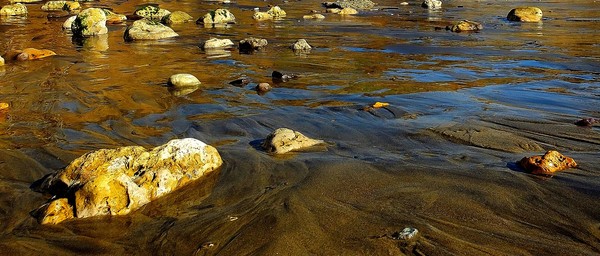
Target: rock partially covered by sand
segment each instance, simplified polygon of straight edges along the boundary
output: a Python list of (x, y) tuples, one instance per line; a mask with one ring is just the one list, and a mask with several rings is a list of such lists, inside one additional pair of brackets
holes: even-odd
[(145, 18), (140, 20), (135, 21), (132, 25), (127, 28), (124, 34), (125, 41), (142, 40), (155, 40), (174, 37), (177, 37), (178, 35), (174, 30), (169, 27), (164, 25), (157, 21), (146, 19)]
[(519, 161), (520, 166), (524, 168), (527, 171), (533, 174), (542, 175), (552, 175), (556, 172), (571, 168), (577, 167), (577, 164), (574, 159), (565, 156), (556, 151), (551, 150), (547, 152), (542, 156), (525, 157)]
[(105, 13), (102, 9), (98, 8), (89, 8), (80, 12), (75, 19), (72, 24), (71, 29), (74, 35), (81, 37), (86, 37), (104, 34), (108, 32), (106, 25), (106, 21), (107, 21)]
[(88, 153), (74, 160), (64, 169), (48, 176), (36, 183), (39, 187), (33, 186), (35, 190), (52, 194), (58, 198), (41, 207), (37, 212), (38, 222), (46, 224), (55, 224), (68, 219), (107, 215), (124, 215), (199, 178), (221, 166), (222, 162), (220, 155), (215, 148), (193, 138), (173, 140), (164, 145), (148, 150), (139, 146), (132, 146), (113, 149), (103, 149)]
[(134, 13), (133, 14), (147, 19), (153, 20), (157, 20), (159, 21), (163, 19), (163, 18), (171, 13), (169, 10), (163, 9), (159, 7), (155, 4), (148, 4), (138, 7)]
[(538, 22), (542, 20), (543, 14), (541, 9), (536, 7), (519, 7), (514, 9), (513, 9), (508, 13), (507, 18), (510, 21), (533, 22)]
[(369, 9), (373, 8), (376, 4), (373, 2), (369, 0), (339, 0), (341, 1), (331, 2), (324, 2), (322, 5), (327, 8), (333, 8), (342, 9), (346, 8), (363, 9)]
[(283, 154), (291, 151), (295, 151), (311, 147), (319, 144), (323, 144), (325, 142), (321, 140), (312, 139), (306, 136), (299, 132), (286, 128), (279, 128), (267, 136), (267, 137), (261, 146), (268, 152), (278, 154)]
[(59, 11), (63, 10), (68, 11), (76, 10), (81, 8), (81, 6), (79, 2), (71, 1), (47, 1), (41, 8), (42, 10), (47, 11)]
[(201, 18), (196, 21), (197, 24), (224, 24), (235, 23), (235, 17), (229, 10), (225, 9), (217, 9), (215, 10), (210, 12), (206, 14)]
[(25, 5), (20, 3), (14, 3), (16, 4), (7, 5), (3, 6), (0, 10), (0, 16), (16, 16), (25, 15), (28, 13), (27, 9)]
[(467, 20), (463, 20), (451, 26), (447, 26), (445, 30), (449, 30), (453, 32), (474, 32), (483, 29), (483, 27), (480, 23), (473, 21)]
[(162, 23), (169, 25), (175, 24), (179, 24), (189, 22), (193, 20), (193, 17), (187, 13), (182, 11), (175, 11), (170, 14), (166, 16), (162, 19)]
[(168, 81), (168, 85), (175, 87), (193, 87), (198, 86), (202, 83), (193, 75), (189, 74), (175, 74), (170, 77)]

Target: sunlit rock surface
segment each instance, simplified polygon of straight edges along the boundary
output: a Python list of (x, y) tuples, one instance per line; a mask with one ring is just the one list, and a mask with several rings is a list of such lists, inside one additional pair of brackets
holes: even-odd
[(80, 12), (77, 17), (73, 22), (71, 26), (71, 29), (74, 35), (84, 37), (106, 34), (108, 30), (106, 26), (106, 21), (107, 21), (105, 12), (99, 8), (89, 8)]
[(142, 40), (154, 40), (173, 37), (177, 37), (179, 35), (170, 28), (171, 27), (166, 26), (161, 23), (157, 21), (146, 19), (142, 19), (136, 21), (130, 26), (126, 29), (124, 36), (125, 41)]
[(3, 6), (0, 10), (0, 16), (16, 16), (25, 15), (28, 13), (27, 8), (24, 4), (18, 3), (14, 3), (16, 4), (7, 5)]
[(198, 24), (222, 24), (235, 23), (235, 17), (229, 10), (225, 9), (217, 9), (213, 11), (211, 11), (198, 20), (197, 21)]
[(565, 169), (577, 167), (577, 164), (574, 159), (565, 156), (554, 150), (550, 150), (542, 156), (538, 156), (526, 157), (522, 159), (519, 163), (525, 170), (533, 174), (542, 175), (552, 175), (556, 172), (565, 170)]
[(279, 154), (283, 154), (288, 152), (295, 151), (311, 147), (319, 144), (323, 144), (324, 141), (310, 138), (297, 131), (292, 130), (287, 128), (279, 128), (268, 135), (262, 145), (265, 150), (271, 153)]
[(538, 22), (542, 20), (543, 14), (542, 10), (536, 7), (519, 7), (514, 9), (513, 9), (508, 13), (507, 18), (510, 21), (533, 22)]
[(37, 217), (40, 223), (55, 224), (71, 218), (82, 218), (103, 215), (123, 215), (135, 210), (142, 206), (187, 184), (218, 168), (222, 163), (221, 157), (215, 148), (200, 141), (192, 138), (173, 140), (164, 145), (148, 150), (140, 146), (131, 146), (114, 149), (102, 149), (88, 153), (74, 160), (64, 169), (48, 176), (41, 182), (37, 190), (52, 194), (58, 198), (41, 207)]

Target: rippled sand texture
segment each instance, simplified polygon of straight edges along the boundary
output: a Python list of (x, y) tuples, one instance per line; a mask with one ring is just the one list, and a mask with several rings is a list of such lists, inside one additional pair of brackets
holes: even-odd
[[(171, 26), (181, 37), (151, 42), (123, 42), (124, 25), (111, 25), (107, 35), (77, 41), (60, 29), (65, 18), (49, 19), (39, 4), (29, 4), (27, 18), (0, 18), (0, 51), (32, 47), (52, 50), (59, 55), (35, 61), (9, 62), (0, 68), (0, 102), (10, 103), (9, 111), (0, 114), (0, 253), (4, 255), (161, 254), (174, 255), (439, 255), (596, 255), (600, 253), (600, 126), (578, 127), (572, 123), (584, 117), (600, 118), (600, 36), (598, 32), (600, 4), (593, 1), (448, 1), (440, 11), (428, 11), (415, 1), (401, 7), (398, 1), (377, 1), (380, 9), (345, 17), (327, 13), (325, 20), (302, 20), (312, 10), (324, 11), (318, 0), (275, 2), (288, 13), (283, 20), (258, 22), (251, 19), (254, 7), (265, 9), (270, 2), (241, 0), (230, 4), (185, 0), (157, 2), (163, 9), (186, 11), (196, 19), (211, 9), (226, 7), (237, 17), (236, 25), (210, 29), (191, 23)], [(174, 138), (194, 137), (218, 148), (225, 164), (219, 171), (127, 216), (79, 219), (52, 226), (40, 226), (28, 213), (49, 199), (29, 189), (30, 184), (90, 150), (131, 145), (154, 147)], [(328, 143), (327, 148), (275, 157), (258, 149), (261, 140), (278, 127), (287, 127)], [(537, 155), (552, 149), (574, 158), (580, 166), (547, 178), (523, 173), (516, 163), (525, 156)], [(269, 40), (266, 50), (246, 55), (236, 50), (206, 53), (198, 48), (199, 42), (214, 37), (238, 40), (251, 36)], [(175, 73), (191, 73), (202, 81), (201, 88), (185, 96), (168, 90), (166, 80)], [(504, 18), (511, 8), (524, 5), (539, 6), (545, 14), (541, 23), (513, 23)], [(438, 29), (465, 18), (483, 23), (484, 29), (478, 33), (455, 33)], [(130, 14), (143, 0), (81, 3), (84, 7), (106, 5), (117, 13)], [(393, 239), (393, 233), (407, 227), (418, 228), (419, 236), (411, 243)], [(297, 55), (287, 47), (302, 37), (315, 47), (310, 53)], [(272, 83), (271, 71), (298, 74), (300, 78), (284, 83)], [(258, 82), (271, 82), (274, 90), (259, 96), (253, 89)], [(253, 82), (239, 88), (228, 83), (244, 75)], [(364, 109), (377, 101), (390, 103), (386, 108)]]

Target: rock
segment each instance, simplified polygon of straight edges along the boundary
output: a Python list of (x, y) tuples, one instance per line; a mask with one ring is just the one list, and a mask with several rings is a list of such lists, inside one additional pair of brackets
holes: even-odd
[(438, 9), (442, 7), (442, 1), (438, 0), (426, 0), (420, 5), (424, 8), (431, 9)]
[(175, 11), (170, 14), (166, 16), (162, 19), (162, 23), (169, 25), (176, 24), (186, 23), (192, 21), (193, 17), (187, 13), (186, 13), (182, 11)]
[(163, 19), (163, 18), (171, 13), (170, 11), (165, 9), (159, 8), (157, 4), (147, 4), (141, 6), (134, 11), (134, 15), (135, 15), (151, 20), (155, 20), (159, 21)]
[(270, 84), (268, 83), (259, 83), (255, 88), (257, 92), (261, 93), (265, 93), (271, 90), (272, 88)]
[(312, 46), (308, 44), (306, 40), (304, 39), (299, 39), (293, 44), (292, 44), (291, 48), (296, 51), (306, 51), (312, 49)]
[(44, 1), (42, 0), (11, 0), (9, 1), (11, 4), (18, 3), (38, 3)]
[(277, 6), (273, 6), (266, 12), (274, 18), (281, 18), (286, 17), (286, 12), (279, 7)]
[(70, 11), (82, 8), (79, 2), (71, 1), (47, 1), (41, 8), (42, 10), (47, 11), (59, 11), (61, 10)]
[(401, 2), (400, 5), (402, 6), (406, 6), (410, 4), (407, 2)]
[(338, 14), (343, 15), (351, 15), (358, 14), (358, 11), (355, 9), (353, 8), (348, 7), (344, 8), (338, 12)]
[(235, 17), (229, 10), (225, 9), (217, 9), (215, 10), (210, 12), (206, 14), (201, 18), (196, 21), (197, 24), (224, 24), (235, 23)]
[(228, 83), (234, 86), (238, 86), (239, 87), (247, 85), (250, 81), (250, 79), (244, 77), (230, 82)]
[(447, 28), (445, 29), (454, 32), (466, 32), (464, 31), (472, 32), (481, 30), (483, 27), (480, 23), (473, 21), (467, 20), (463, 20), (454, 25), (445, 27)]
[(406, 229), (405, 227), (402, 231), (393, 233), (391, 237), (392, 237), (392, 239), (408, 241), (414, 239), (418, 235), (418, 231), (416, 228), (412, 228), (408, 227)]
[(575, 125), (580, 126), (593, 126), (596, 122), (597, 124), (598, 120), (594, 118), (584, 118), (574, 123)]
[(525, 157), (519, 161), (519, 165), (527, 171), (537, 175), (552, 175), (556, 172), (564, 170), (573, 167), (577, 167), (577, 163), (571, 158), (563, 155), (556, 151), (551, 150), (546, 152), (543, 156), (539, 156)]
[(28, 13), (27, 9), (25, 5), (20, 3), (14, 3), (16, 4), (7, 5), (3, 6), (0, 10), (0, 16), (16, 16), (25, 15)]
[[(139, 146), (132, 146), (113, 149), (102, 149), (88, 153), (72, 161), (66, 168), (48, 176), (37, 182), (38, 186), (34, 190), (52, 194), (57, 198), (50, 203), (45, 211), (39, 211), (37, 217), (40, 223), (55, 224), (68, 219), (107, 215), (122, 215), (127, 214), (158, 198), (170, 193), (195, 180), (217, 169), (222, 163), (221, 157), (215, 148), (193, 138), (173, 140), (164, 145), (148, 150)], [(68, 212), (73, 212), (72, 218)]]
[(240, 52), (241, 51), (250, 51), (259, 50), (267, 46), (268, 45), (268, 41), (266, 39), (250, 37), (251, 38), (246, 38), (242, 40), (240, 40), (239, 45)]
[(103, 10), (106, 16), (107, 21), (105, 22), (108, 24), (119, 24), (125, 22), (127, 19), (126, 15), (119, 14), (115, 13), (108, 9), (104, 8), (101, 10)]
[(5, 63), (4, 59), (0, 56), (0, 66), (3, 66)]
[(124, 37), (125, 41), (144, 40), (155, 40), (174, 37), (179, 35), (169, 27), (164, 25), (157, 21), (144, 18), (145, 19), (138, 20), (134, 22), (125, 30)]
[[(0, 111), (4, 111), (9, 109), (10, 105), (8, 103), (4, 102), (0, 102)], [(3, 60), (0, 56), (0, 63), (4, 64), (3, 63)]]
[(327, 13), (331, 13), (338, 14), (340, 13), (342, 9), (338, 8), (327, 8), (326, 11)]
[(106, 17), (105, 13), (102, 9), (98, 8), (89, 8), (80, 12), (77, 17), (73, 22), (71, 28), (72, 31), (75, 36), (86, 37), (104, 34), (108, 32), (106, 25)]
[(12, 50), (6, 53), (4, 56), (7, 60), (16, 60), (20, 61), (33, 60), (39, 59), (56, 55), (56, 53), (50, 50), (31, 48), (25, 48), (27, 49), (19, 50)]
[(175, 87), (190, 87), (199, 86), (201, 83), (196, 77), (190, 74), (175, 74), (170, 77), (168, 81), (168, 85)]
[(266, 12), (261, 12), (255, 11), (252, 17), (252, 19), (260, 21), (269, 20), (273, 19), (273, 16)]
[(305, 15), (304, 14), (303, 19), (324, 19), (325, 17), (324, 15), (320, 14), (314, 14), (310, 15)]
[(540, 22), (543, 16), (542, 10), (536, 7), (519, 7), (514, 9), (513, 9), (508, 13), (507, 18), (510, 21), (533, 22)]
[(67, 21), (66, 19), (62, 26), (63, 30), (68, 30), (66, 29), (70, 30), (72, 26), (72, 24), (75, 20), (78, 17), (76, 16), (72, 16), (68, 18), (67, 17)]
[(323, 2), (325, 3), (321, 4), (327, 8), (336, 8), (341, 9), (345, 8), (364, 9), (369, 9), (373, 8), (376, 4), (373, 2), (369, 0), (339, 0), (341, 1), (331, 2)]
[(287, 128), (279, 128), (267, 136), (267, 137), (261, 146), (268, 152), (278, 154), (283, 154), (291, 151), (295, 151), (311, 147), (319, 144), (323, 144), (325, 141), (312, 139), (307, 137), (301, 133)]
[(284, 74), (278, 71), (273, 71), (271, 75), (272, 78), (274, 82), (278, 83), (281, 82), (287, 82), (288, 80), (297, 78), (297, 75), (293, 74)]
[(200, 48), (205, 49), (224, 48), (229, 48), (234, 46), (234, 43), (229, 39), (224, 39), (210, 38), (210, 39), (201, 43)]

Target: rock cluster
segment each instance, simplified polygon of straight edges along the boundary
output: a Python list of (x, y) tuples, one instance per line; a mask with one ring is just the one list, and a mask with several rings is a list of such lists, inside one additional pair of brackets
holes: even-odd
[(508, 13), (507, 18), (510, 21), (531, 22), (540, 22), (543, 16), (542, 10), (536, 7), (519, 7), (514, 9), (513, 9)]
[(543, 156), (539, 156), (525, 157), (519, 161), (519, 165), (527, 171), (533, 174), (542, 175), (552, 175), (556, 172), (571, 168), (577, 167), (577, 164), (574, 159), (565, 156), (554, 150), (551, 150), (546, 152)]
[(276, 154), (282, 154), (307, 148), (320, 144), (325, 142), (321, 140), (312, 139), (306, 136), (299, 132), (286, 128), (279, 128), (269, 134), (261, 146), (268, 152)]
[(148, 150), (139, 146), (132, 146), (113, 149), (103, 149), (88, 153), (74, 160), (64, 169), (48, 176), (38, 182), (34, 189), (54, 195), (53, 200), (39, 208), (36, 213), (39, 222), (43, 224), (56, 224), (68, 219), (107, 215), (123, 215), (136, 210), (142, 206), (181, 187), (217, 169), (222, 163), (221, 157), (215, 148), (193, 138), (173, 140), (164, 145)]

